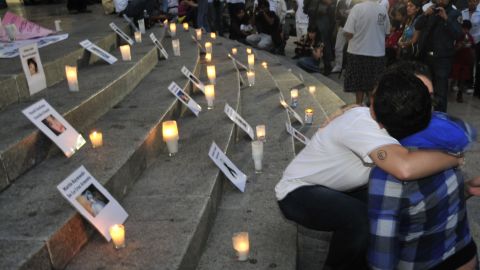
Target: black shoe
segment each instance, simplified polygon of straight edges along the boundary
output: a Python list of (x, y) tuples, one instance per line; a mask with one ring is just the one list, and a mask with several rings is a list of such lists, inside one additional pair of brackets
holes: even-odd
[(331, 74), (332, 68), (331, 66), (327, 66), (325, 67), (324, 68), (324, 69), (322, 73), (324, 76), (329, 76)]

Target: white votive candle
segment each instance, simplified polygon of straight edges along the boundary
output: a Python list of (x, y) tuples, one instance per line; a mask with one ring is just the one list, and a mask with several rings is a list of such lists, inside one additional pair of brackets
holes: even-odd
[(252, 54), (252, 49), (249, 47), (246, 48), (246, 53), (248, 54)]
[(179, 56), (181, 55), (180, 50), (180, 43), (179, 39), (173, 39), (172, 42), (172, 46), (174, 54), (174, 56)]
[(316, 86), (309, 86), (308, 91), (309, 89), (309, 93), (313, 95), (314, 93), (315, 95), (316, 90)]
[(216, 70), (214, 65), (208, 65), (207, 68), (207, 76), (211, 83), (211, 84), (215, 84), (216, 76)]
[(173, 37), (177, 36), (176, 35), (176, 24), (174, 23), (170, 23), (169, 28), (170, 32), (170, 36)]
[(202, 29), (195, 29), (196, 37), (196, 38), (199, 42), (202, 38)]
[(164, 121), (162, 124), (162, 128), (163, 140), (166, 142), (170, 157), (171, 156), (178, 152), (178, 144), (179, 136), (178, 131), (177, 124), (175, 120), (170, 120), (172, 121)]
[(134, 34), (135, 41), (138, 43), (141, 43), (142, 41), (142, 36), (140, 31), (136, 31)]
[(254, 66), (255, 58), (254, 54), (249, 54), (248, 57), (248, 65), (249, 69), (252, 69), (250, 70), (254, 69)]
[(268, 66), (267, 61), (266, 63), (265, 61), (261, 63), (262, 67), (266, 69), (268, 68)]
[(292, 108), (296, 108), (298, 104), (298, 89), (293, 89), (290, 91), (291, 95), (291, 106)]
[(65, 67), (65, 71), (68, 84), (70, 92), (71, 91), (79, 91), (78, 78), (77, 67), (75, 66), (70, 66), (66, 65)]
[(254, 85), (255, 83), (255, 72), (250, 70), (251, 71), (247, 71), (247, 76), (248, 82), (250, 87)]
[(248, 232), (240, 232), (238, 233), (234, 233), (233, 238), (232, 236), (233, 247), (237, 253), (237, 257), (239, 261), (245, 261), (248, 259), (249, 249), (249, 239)]
[(209, 85), (205, 85), (205, 95), (207, 102), (207, 109), (213, 109), (213, 103), (215, 98), (215, 94), (214, 85), (212, 84), (207, 84)]
[(264, 125), (257, 125), (256, 128), (256, 132), (257, 140), (261, 141), (265, 141), (266, 135), (266, 126)]
[(89, 137), (92, 144), (92, 147), (95, 148), (101, 147), (103, 144), (103, 135), (102, 133), (97, 131), (94, 131), (90, 133)]
[(205, 59), (207, 63), (210, 63), (212, 59), (212, 54), (210, 53), (206, 53), (205, 55)]
[(189, 29), (189, 24), (186, 22), (184, 22), (183, 25), (183, 29), (186, 31), (190, 30)]
[(314, 110), (310, 108), (307, 108), (305, 111), (305, 124), (312, 124), (313, 122), (313, 118)]
[(238, 50), (237, 48), (233, 48), (231, 49), (232, 55), (236, 56), (235, 55), (237, 54)]
[(128, 45), (124, 45), (120, 46), (121, 56), (122, 54), (122, 60), (125, 61), (129, 61), (131, 60), (131, 56), (130, 45), (126, 44)]
[(211, 32), (210, 35), (211, 39), (214, 40), (216, 39), (216, 33), (215, 32)]
[(255, 172), (256, 173), (260, 173), (262, 172), (262, 168), (263, 150), (263, 142), (258, 140), (256, 141), (252, 141), (251, 146), (252, 144), (252, 157), (254, 162)]
[(124, 225), (120, 224), (115, 224), (109, 228), (109, 232), (112, 239), (113, 244), (116, 250), (117, 249), (124, 248), (125, 246), (125, 229)]
[(210, 42), (205, 42), (205, 49), (206, 53), (210, 53), (211, 55), (212, 51), (212, 43)]

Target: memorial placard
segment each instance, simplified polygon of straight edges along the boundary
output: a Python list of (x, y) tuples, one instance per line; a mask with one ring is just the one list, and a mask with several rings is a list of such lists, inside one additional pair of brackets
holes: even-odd
[(25, 116), (61, 149), (67, 157), (71, 156), (86, 143), (85, 139), (49, 104), (46, 100), (42, 99), (22, 111)]
[(92, 224), (102, 235), (107, 241), (112, 240), (108, 229), (115, 224), (123, 224), (128, 217), (127, 213), (123, 208), (103, 186), (88, 172), (84, 166), (82, 166), (77, 169), (58, 185), (57, 188), (64, 197), (76, 208), (78, 212)]
[(292, 127), (290, 123), (286, 122), (286, 128), (287, 132), (293, 136), (295, 138), (306, 145), (307, 144), (309, 143), (310, 139), (309, 139), (304, 135), (296, 129), (293, 127)]
[(135, 41), (131, 38), (124, 32), (119, 28), (117, 27), (115, 23), (114, 24), (113, 22), (109, 24), (110, 28), (114, 31), (123, 39), (130, 45), (133, 46), (135, 42), (133, 42)]
[(280, 103), (287, 111), (288, 112), (292, 115), (293, 115), (296, 120), (303, 125), (304, 124), (303, 121), (302, 117), (289, 105), (288, 105), (284, 99), (280, 96)]
[(29, 88), (30, 96), (46, 88), (47, 87), (45, 74), (36, 43), (35, 43), (19, 48), (20, 59), (22, 66), (27, 82)]
[(228, 57), (233, 60), (234, 64), (238, 65), (244, 69), (247, 70), (249, 70), (244, 64), (239, 61), (234, 57), (230, 54), (228, 54)]
[(241, 192), (245, 191), (247, 176), (234, 165), (233, 163), (223, 152), (213, 141), (209, 151), (209, 156), (212, 160), (219, 168), (224, 174)]
[(191, 35), (192, 39), (197, 45), (201, 51), (205, 51), (203, 47), (199, 41), (192, 35), (192, 37)]
[(110, 64), (114, 64), (118, 59), (112, 55), (96, 45), (91, 42), (88, 39), (81, 42), (80, 41), (80, 45), (90, 52), (96, 55), (104, 60)]
[(254, 141), (255, 137), (253, 129), (240, 115), (227, 103), (226, 105), (225, 103), (224, 111), (230, 119), (247, 133), (251, 138)]
[(166, 59), (168, 59), (168, 54), (160, 42), (152, 32), (149, 36), (150, 36), (150, 38), (157, 48), (159, 49), (161, 53), (165, 58)]
[[(131, 18), (130, 18), (125, 14), (123, 14), (123, 17), (132, 28), (134, 31), (135, 32), (141, 31), (141, 29), (139, 30), (134, 23)], [(140, 27), (140, 23), (139, 21), (139, 25)], [(143, 32), (142, 33), (143, 35)]]
[(184, 92), (182, 88), (178, 86), (175, 82), (172, 82), (169, 86), (168, 88), (171, 93), (181, 102), (189, 108), (197, 117), (199, 113), (200, 113), (202, 109), (201, 106), (186, 93)]
[(191, 72), (184, 66), (183, 66), (181, 70), (181, 71), (195, 86), (203, 92), (205, 92), (205, 85)]

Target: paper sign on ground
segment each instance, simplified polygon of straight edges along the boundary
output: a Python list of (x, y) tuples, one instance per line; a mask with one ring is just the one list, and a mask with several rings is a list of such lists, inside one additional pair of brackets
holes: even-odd
[(239, 65), (241, 67), (246, 70), (248, 70), (247, 66), (246, 66), (242, 63), (239, 61), (234, 57), (230, 54), (228, 54), (228, 57), (232, 59), (234, 63), (235, 64)]
[(303, 121), (302, 117), (292, 108), (291, 107), (291, 106), (287, 104), (285, 100), (280, 96), (279, 99), (280, 99), (280, 103), (289, 113), (293, 115), (296, 120), (303, 125), (304, 124)]
[(22, 111), (25, 116), (61, 149), (67, 157), (71, 156), (86, 143), (85, 139), (49, 104), (46, 100), (42, 99)]
[(203, 83), (191, 72), (184, 66), (183, 66), (181, 70), (181, 71), (195, 86), (203, 92), (205, 92), (205, 87)]
[(57, 186), (57, 188), (60, 192), (77, 210), (84, 217), (100, 232), (107, 241), (112, 240), (108, 229), (115, 224), (123, 224), (128, 217), (128, 215), (121, 205), (113, 197), (86, 169), (83, 165), (77, 169)]
[(81, 42), (80, 41), (80, 45), (90, 52), (96, 55), (104, 60), (110, 64), (111, 64), (115, 63), (118, 59), (112, 55), (96, 45), (91, 42), (88, 39)]
[(168, 59), (168, 54), (160, 42), (155, 36), (154, 33), (151, 33), (150, 36), (150, 38), (157, 48), (159, 49), (161, 53), (165, 58), (166, 59)]
[(109, 24), (110, 28), (113, 30), (123, 39), (129, 44), (132, 46), (134, 45), (134, 42), (132, 38), (131, 38), (119, 28), (117, 27), (115, 23), (113, 23), (113, 22)]
[(290, 123), (286, 122), (286, 128), (287, 132), (293, 136), (295, 138), (306, 145), (307, 144), (309, 143), (310, 139), (309, 139), (296, 129), (293, 127), (292, 127)]
[(68, 34), (62, 34), (60, 35), (53, 35), (45, 37), (38, 38), (26, 40), (19, 40), (12, 42), (0, 42), (0, 58), (11, 58), (15, 57), (19, 55), (19, 48), (31, 44), (36, 43), (38, 48), (41, 48), (54, 43), (64, 40), (68, 38)]
[(254, 132), (252, 128), (228, 103), (226, 103), (224, 109), (224, 111), (231, 120), (241, 128), (250, 136), (253, 141), (254, 139)]
[[(16, 26), (17, 30), (16, 36), (16, 40), (25, 40), (33, 38), (44, 37), (54, 33), (54, 31), (43, 27), (35, 23), (29, 21), (11, 12), (7, 11), (2, 19), (1, 24), (6, 25), (12, 24)], [(0, 34), (0, 41), (9, 41), (8, 37), (6, 33), (2, 31)]]
[(185, 105), (197, 116), (202, 109), (201, 106), (186, 93), (184, 92), (182, 88), (178, 86), (175, 82), (172, 82), (169, 86), (168, 88), (171, 93), (179, 100)]
[(203, 47), (199, 41), (192, 35), (192, 37), (191, 35), (192, 39), (197, 45), (201, 51), (205, 51)]
[(138, 32), (139, 30), (131, 19), (125, 14), (123, 14), (123, 17), (132, 28), (132, 30), (133, 28), (135, 32)]
[(36, 43), (19, 48), (20, 58), (23, 70), (24, 71), (29, 89), (30, 95), (32, 95), (46, 88), (47, 87), (46, 82), (45, 74)]
[(227, 177), (241, 192), (245, 191), (247, 176), (237, 168), (223, 152), (213, 141), (209, 151), (209, 156), (212, 160)]

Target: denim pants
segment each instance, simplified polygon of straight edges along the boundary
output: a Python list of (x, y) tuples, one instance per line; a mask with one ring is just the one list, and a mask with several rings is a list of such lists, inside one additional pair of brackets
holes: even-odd
[(340, 192), (318, 185), (311, 186), (303, 186), (291, 192), (283, 199), (278, 202), (280, 209), (286, 218), (310, 229), (322, 231), (332, 231), (333, 233), (330, 243), (329, 251), (326, 263), (330, 268), (341, 270), (354, 270), (368, 269), (366, 259), (368, 243), (369, 230), (366, 201), (368, 192), (366, 187), (349, 193)]
[(321, 71), (319, 65), (320, 65), (320, 61), (315, 60), (314, 58), (310, 56), (311, 57), (303, 57), (298, 60), (297, 65), (298, 66), (308, 72), (313, 73), (320, 73)]

